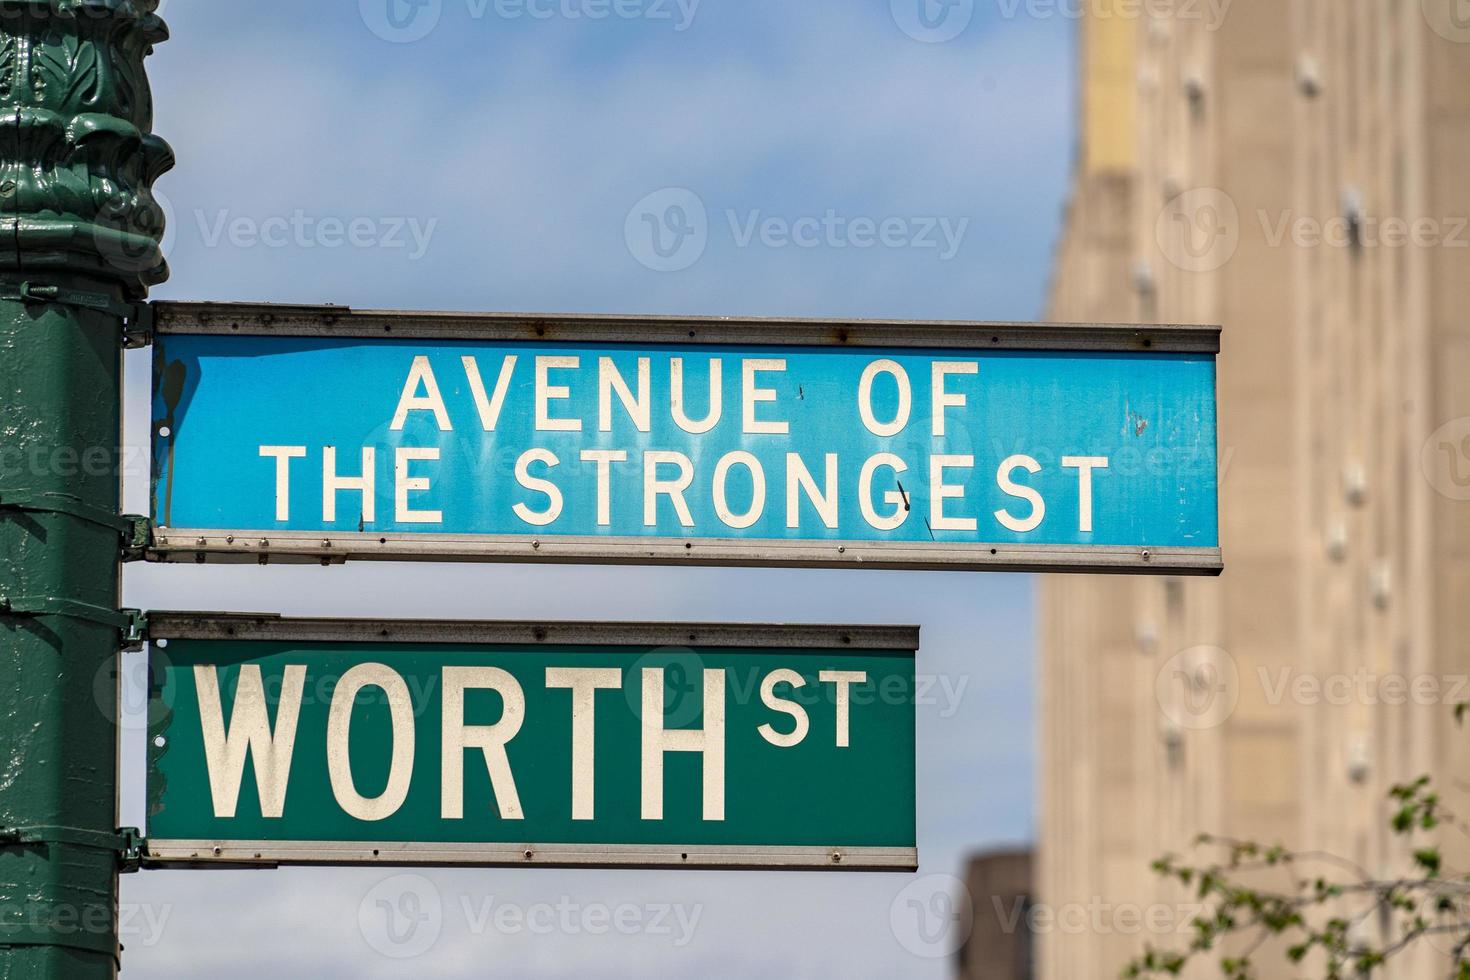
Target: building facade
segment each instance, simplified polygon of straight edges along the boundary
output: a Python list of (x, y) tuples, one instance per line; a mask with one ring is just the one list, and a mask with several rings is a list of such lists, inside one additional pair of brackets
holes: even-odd
[[(1228, 570), (1220, 580), (1051, 578), (1042, 583), (1040, 828), (1037, 901), (1058, 911), (1081, 906), (1090, 927), (1038, 935), (1040, 976), (1048, 980), (1111, 978), (1147, 944), (1178, 947), (1187, 941), (1194, 899), (1154, 877), (1149, 863), (1166, 852), (1186, 854), (1201, 832), (1336, 853), (1383, 877), (1407, 870), (1408, 848), (1386, 828), (1390, 786), (1432, 772), (1463, 814), (1470, 732), (1457, 729), (1450, 704), (1470, 694), (1470, 266), (1470, 8), (1461, 0), (1173, 0), (1089, 0), (1080, 26), (1081, 136), (1073, 196), (1055, 263), (1052, 320), (1220, 323), (1224, 329), (1220, 376), (1222, 539)], [(1435, 977), (1432, 945), (1396, 966), (1390, 976)], [(1455, 867), (1470, 870), (1463, 845), (1449, 855)], [(1294, 976), (1271, 964), (1262, 978)], [(1137, 929), (1133, 908), (1153, 916)]]
[(1003, 850), (978, 855), (969, 860), (964, 881), (972, 903), (973, 925), (956, 958), (955, 980), (1034, 980), (1034, 860), (1033, 852), (1026, 850)]

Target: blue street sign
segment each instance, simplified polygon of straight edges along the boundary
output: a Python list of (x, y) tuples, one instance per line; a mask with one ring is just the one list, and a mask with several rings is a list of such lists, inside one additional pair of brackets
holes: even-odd
[(164, 305), (156, 340), (153, 517), (158, 526), (153, 557), (164, 560), (345, 560), (351, 558), (718, 563), (926, 568), (1006, 568), (1214, 573), (1220, 571), (1215, 364), (1219, 331), (1209, 328), (857, 323), (356, 313), (342, 309)]

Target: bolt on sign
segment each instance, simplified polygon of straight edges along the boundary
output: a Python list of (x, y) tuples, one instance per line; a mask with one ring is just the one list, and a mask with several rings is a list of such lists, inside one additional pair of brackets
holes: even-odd
[(1219, 573), (1215, 328), (1077, 326), (378, 313), (335, 308), (158, 303), (155, 358), (153, 519), (155, 561), (376, 559), (613, 562), (1193, 573)]
[(891, 627), (527, 624), (287, 620), (261, 616), (151, 613), (148, 859), (154, 866), (291, 865), (641, 866), (912, 871), (916, 868), (915, 672), (918, 629)]

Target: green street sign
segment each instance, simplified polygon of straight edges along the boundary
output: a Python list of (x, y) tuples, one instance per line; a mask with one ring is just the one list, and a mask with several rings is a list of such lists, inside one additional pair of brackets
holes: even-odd
[(893, 627), (641, 625), (285, 620), (273, 617), (152, 613), (148, 860), (154, 866), (305, 865), (628, 866), (912, 871), (916, 868), (915, 669), (918, 629)]

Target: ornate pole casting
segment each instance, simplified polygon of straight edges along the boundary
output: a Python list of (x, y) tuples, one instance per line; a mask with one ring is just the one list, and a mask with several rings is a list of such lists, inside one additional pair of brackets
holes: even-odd
[(151, 134), (153, 102), (142, 62), (168, 32), (156, 13), (159, 0), (0, 0), (0, 980), (94, 980), (118, 972), (117, 873), (136, 853), (137, 840), (117, 826), (118, 651), (133, 633), (128, 615), (119, 611), (120, 559), (136, 543), (132, 522), (119, 517), (122, 350), (127, 339), (147, 330), (145, 292), (168, 275), (160, 246), (164, 220), (151, 191), (154, 179), (173, 165), (169, 146)]

